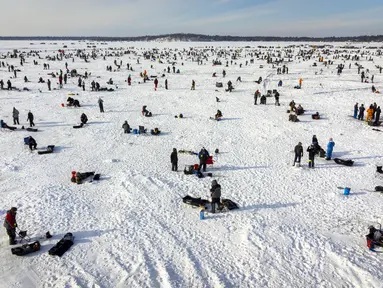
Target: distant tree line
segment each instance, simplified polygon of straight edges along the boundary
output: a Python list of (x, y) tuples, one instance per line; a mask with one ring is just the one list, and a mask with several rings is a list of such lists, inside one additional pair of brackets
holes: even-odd
[(175, 34), (169, 34), (145, 36), (127, 37), (117, 37), (95, 36), (68, 36), (64, 37), (60, 36), (0, 36), (0, 40), (19, 40), (42, 41), (61, 41), (70, 40), (78, 41), (82, 40), (93, 41), (152, 41), (159, 40), (178, 41), (201, 42), (211, 42), (234, 41), (241, 41), (245, 42), (250, 41), (274, 42), (278, 41), (289, 42), (361, 42), (383, 42), (383, 35), (360, 36), (346, 37), (287, 37), (265, 36), (229, 36), (211, 35), (193, 34), (177, 33)]

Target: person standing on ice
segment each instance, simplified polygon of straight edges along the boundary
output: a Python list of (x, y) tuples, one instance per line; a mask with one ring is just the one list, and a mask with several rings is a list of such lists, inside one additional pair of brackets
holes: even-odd
[(177, 172), (178, 168), (178, 157), (176, 148), (173, 148), (173, 152), (171, 154), (170, 158), (172, 166), (172, 171), (173, 171)]
[(335, 141), (334, 143), (333, 138), (330, 138), (329, 141), (328, 145), (327, 145), (326, 160), (331, 160), (334, 146), (335, 146)]
[(168, 81), (169, 80), (165, 79), (165, 89), (168, 90)]
[(276, 106), (280, 106), (279, 99), (280, 95), (279, 92), (277, 92), (274, 94), (275, 100), (275, 104)]
[(367, 111), (367, 114), (366, 121), (372, 121), (374, 112), (373, 105), (369, 105), (371, 106), (367, 109), (366, 113)]
[(16, 235), (16, 229), (17, 225), (16, 218), (17, 209), (16, 207), (12, 207), (11, 209), (7, 211), (3, 226), (6, 228), (7, 233), (9, 237), (9, 245), (14, 245), (18, 242), (15, 241)]
[(298, 145), (296, 145), (294, 149), (295, 155), (294, 162), (293, 166), (295, 166), (295, 163), (298, 163), (298, 167), (300, 167), (301, 157), (303, 157), (303, 149), (301, 141), (300, 143), (299, 141)]
[(375, 119), (375, 123), (378, 124), (380, 119), (381, 109), (379, 105), (376, 109), (375, 114), (376, 112)]
[(102, 113), (104, 113), (103, 102), (104, 102), (101, 98), (101, 96), (98, 100), (98, 102), (101, 114)]
[(365, 78), (365, 74), (364, 71), (362, 71), (361, 76), (361, 82), (363, 83)]
[(124, 128), (124, 133), (126, 134), (130, 133), (131, 128), (130, 127), (127, 121), (125, 121), (122, 126), (123, 130)]
[(212, 183), (211, 189), (210, 189), (212, 201), (211, 202), (212, 209), (212, 213), (215, 213), (216, 203), (217, 203), (219, 207), (220, 203), (221, 193), (221, 188), (220, 184), (218, 184), (216, 180), (213, 180)]
[(195, 80), (192, 80), (192, 83), (191, 90), (195, 90)]
[(206, 163), (209, 157), (209, 154), (207, 150), (203, 147), (199, 153), (198, 156), (198, 157), (200, 161), (199, 170), (200, 171), (202, 167), (204, 173), (205, 171), (206, 173)]
[(19, 112), (14, 106), (13, 109), (12, 116), (13, 114), (14, 125), (18, 124), (19, 125), (20, 125), (19, 120)]
[(28, 113), (28, 116), (27, 121), (31, 122), (30, 123), (30, 127), (31, 127), (35, 126), (34, 121), (33, 123), (34, 117), (34, 116), (30, 110)]
[(262, 96), (261, 95), (260, 91), (258, 90), (257, 89), (254, 95), (254, 105), (257, 105), (257, 101), (258, 97)]
[(309, 168), (314, 168), (314, 161), (316, 150), (316, 148), (314, 144), (312, 144), (307, 148), (307, 152), (309, 153)]
[(359, 109), (358, 121), (359, 120), (363, 120), (365, 108), (363, 104), (362, 103)]
[[(61, 73), (59, 76), (59, 84), (60, 90), (63, 86), (63, 77)], [(50, 83), (49, 86), (50, 88)]]
[(358, 108), (358, 104), (357, 102), (354, 106), (354, 116), (352, 116), (356, 119), (357, 119), (359, 107)]
[(154, 81), (154, 87), (155, 85), (154, 89), (156, 92), (158, 85), (158, 81), (157, 77)]

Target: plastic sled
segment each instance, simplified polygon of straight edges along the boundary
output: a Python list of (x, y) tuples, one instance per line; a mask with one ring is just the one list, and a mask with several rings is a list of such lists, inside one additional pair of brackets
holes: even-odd
[(40, 245), (39, 241), (35, 241), (35, 242), (27, 244), (25, 244), (20, 247), (12, 248), (11, 251), (13, 255), (22, 256), (35, 252), (40, 250), (41, 245)]

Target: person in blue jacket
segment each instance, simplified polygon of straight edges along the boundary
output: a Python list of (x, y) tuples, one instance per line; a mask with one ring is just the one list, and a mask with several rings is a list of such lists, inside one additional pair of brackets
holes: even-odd
[(333, 149), (335, 145), (335, 141), (334, 143), (333, 138), (330, 138), (327, 147), (326, 160), (331, 160)]
[(356, 119), (358, 114), (359, 106), (358, 108), (358, 104), (357, 102), (354, 106), (354, 116), (352, 116)]
[(203, 147), (200, 152), (199, 151), (198, 157), (200, 161), (200, 163), (198, 171), (202, 170), (200, 169), (202, 168), (204, 173), (205, 171), (206, 173), (206, 164), (208, 157), (209, 159), (209, 154), (207, 150)]

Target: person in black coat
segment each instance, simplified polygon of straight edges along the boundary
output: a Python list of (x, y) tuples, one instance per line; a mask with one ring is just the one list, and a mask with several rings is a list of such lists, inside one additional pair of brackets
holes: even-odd
[(365, 108), (363, 104), (361, 104), (360, 108), (359, 106), (359, 111), (358, 120), (363, 120)]
[(264, 95), (262, 95), (260, 99), (260, 104), (262, 104), (266, 105), (266, 96)]
[(177, 172), (178, 168), (178, 157), (176, 148), (173, 148), (173, 152), (171, 154), (170, 159), (171, 157), (172, 171), (173, 171)]
[(208, 157), (209, 159), (209, 154), (207, 150), (204, 148), (202, 148), (198, 155), (200, 162), (199, 168), (198, 171), (200, 171), (202, 167), (203, 168), (203, 172), (206, 172), (206, 164)]
[(301, 158), (303, 155), (303, 149), (301, 141), (300, 143), (299, 141), (298, 145), (296, 145), (294, 149), (295, 155), (294, 162), (293, 166), (295, 166), (296, 161), (298, 164), (298, 166), (300, 166)]
[(315, 153), (319, 152), (320, 148), (318, 140), (316, 135), (313, 135), (312, 139), (312, 143), (314, 146), (316, 151), (315, 152)]
[(378, 106), (375, 111), (375, 123), (379, 123), (380, 118), (381, 110), (380, 106)]
[(31, 127), (35, 126), (34, 121), (33, 123), (34, 117), (34, 116), (30, 110), (28, 113), (28, 116), (27, 121), (31, 122), (30, 123), (30, 127)]
[(131, 128), (130, 127), (130, 126), (127, 121), (125, 121), (122, 126), (122, 127), (124, 130), (124, 132), (125, 134), (130, 133)]
[(275, 104), (276, 106), (280, 106), (279, 99), (280, 95), (279, 92), (277, 92), (274, 94), (275, 100)]
[(29, 148), (32, 152), (32, 150), (37, 148), (37, 144), (34, 138), (30, 136), (28, 138), (28, 142)]
[(101, 114), (102, 113), (104, 113), (103, 102), (104, 102), (100, 97), (98, 101), (98, 102)]
[(316, 148), (314, 144), (312, 144), (307, 148), (307, 152), (309, 153), (309, 168), (314, 168), (314, 160), (316, 152)]
[(85, 113), (82, 114), (80, 119), (82, 124), (86, 124), (88, 120), (88, 119)]

